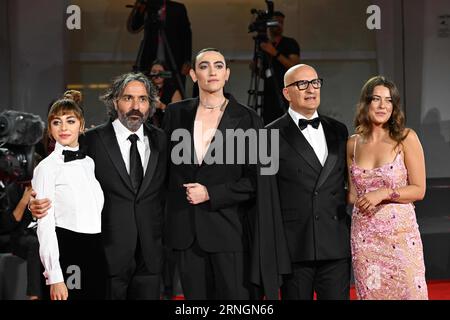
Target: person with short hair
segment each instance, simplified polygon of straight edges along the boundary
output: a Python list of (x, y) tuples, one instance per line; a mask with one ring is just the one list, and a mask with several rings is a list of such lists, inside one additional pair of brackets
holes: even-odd
[(104, 198), (102, 190), (94, 172), (94, 161), (80, 150), (78, 139), (84, 130), (84, 120), (82, 112), (78, 105), (72, 99), (60, 99), (53, 104), (48, 115), (48, 133), (56, 142), (54, 151), (35, 167), (32, 185), (38, 199), (49, 199), (54, 204), (48, 211), (46, 216), (38, 220), (37, 234), (39, 241), (39, 251), (41, 260), (45, 270), (44, 275), (47, 283), (50, 287), (50, 298), (54, 300), (103, 299), (105, 287), (105, 274), (104, 257), (101, 234), (101, 213), (103, 208)]
[[(107, 266), (107, 299), (151, 299), (158, 300), (160, 296), (160, 276), (163, 260), (162, 250), (163, 201), (167, 162), (166, 137), (162, 130), (146, 124), (147, 118), (152, 116), (155, 110), (155, 88), (149, 79), (142, 73), (127, 73), (117, 77), (102, 98), (108, 110), (111, 120), (86, 132), (81, 143), (82, 147), (95, 162), (95, 175), (104, 191), (105, 203), (102, 213), (102, 234)], [(40, 219), (51, 206), (49, 200), (32, 200), (29, 205), (34, 215)]]
[(284, 86), (283, 81), (284, 74), (287, 70), (300, 62), (300, 47), (297, 41), (293, 38), (283, 36), (285, 15), (280, 11), (275, 11), (273, 15), (273, 19), (278, 24), (268, 27), (268, 40), (260, 43), (261, 50), (266, 53), (264, 60), (264, 94), (262, 116), (266, 125), (267, 125), (285, 113), (288, 108), (289, 103), (281, 93)]
[[(268, 299), (278, 299), (279, 274), (287, 272), (281, 260), (287, 250), (283, 251), (283, 235), (276, 234), (277, 216), (273, 213), (269, 182), (263, 185), (269, 187), (264, 190), (257, 164), (248, 161), (250, 150), (256, 146), (247, 144), (225, 161), (211, 159), (214, 155), (225, 154), (230, 151), (225, 146), (234, 138), (227, 136), (234, 131), (253, 131), (257, 134), (262, 127), (261, 120), (255, 111), (237, 102), (232, 95), (224, 92), (224, 87), (230, 75), (230, 70), (222, 53), (216, 48), (204, 48), (197, 53), (190, 74), (194, 82), (198, 83), (199, 97), (171, 104), (167, 107), (163, 127), (167, 134), (170, 158), (168, 177), (168, 187), (166, 203), (165, 244), (175, 251), (184, 295), (188, 299), (244, 299), (257, 298), (252, 284), (258, 284)], [(183, 151), (185, 161), (180, 162), (174, 158), (179, 142), (188, 147)], [(175, 138), (181, 132), (187, 133), (186, 141)], [(237, 157), (241, 157), (246, 161), (239, 162)], [(268, 191), (262, 197), (263, 190)]]
[(281, 297), (285, 300), (312, 300), (316, 291), (318, 300), (344, 300), (350, 298), (350, 217), (346, 211), (346, 159), (345, 150), (348, 134), (346, 126), (342, 123), (319, 113), (323, 81), (313, 67), (305, 64), (299, 64), (289, 69), (284, 76), (284, 86), (283, 93), (290, 106), (287, 113), (266, 127), (271, 130), (279, 130), (280, 138), (280, 166), (277, 177), (284, 228), (286, 234), (292, 266), (292, 274), (285, 276), (281, 291)]

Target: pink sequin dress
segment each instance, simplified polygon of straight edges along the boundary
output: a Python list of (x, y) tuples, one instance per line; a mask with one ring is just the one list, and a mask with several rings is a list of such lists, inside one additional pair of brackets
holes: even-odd
[[(419, 231), (413, 204), (386, 203), (377, 206), (373, 216), (363, 216), (355, 206), (352, 215), (351, 240), (352, 258), (356, 290), (358, 299), (380, 299), (384, 300), (393, 299), (411, 299), (415, 300), (428, 299), (422, 243)], [(382, 188), (399, 188), (407, 185), (408, 174), (400, 151), (393, 162), (369, 170), (358, 167), (354, 156), (351, 166), (351, 178), (358, 196)]]

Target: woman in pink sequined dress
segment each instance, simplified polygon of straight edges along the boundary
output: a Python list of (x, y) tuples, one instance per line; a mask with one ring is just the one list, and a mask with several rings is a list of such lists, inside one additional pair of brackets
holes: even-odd
[(352, 219), (351, 237), (352, 259), (357, 295), (359, 299), (428, 299), (422, 244), (415, 213), (413, 202), (423, 199), (426, 187), (424, 153), (417, 135), (412, 129), (405, 128), (405, 118), (400, 106), (400, 96), (395, 84), (380, 76), (368, 80), (362, 90), (355, 120), (356, 134), (349, 139), (347, 145), (347, 157), (349, 169), (349, 185), (348, 202), (354, 204)]

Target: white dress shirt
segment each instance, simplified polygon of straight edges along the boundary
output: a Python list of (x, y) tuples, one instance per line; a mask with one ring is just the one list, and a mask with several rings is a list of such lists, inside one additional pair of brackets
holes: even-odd
[(47, 284), (52, 284), (64, 281), (63, 275), (59, 261), (59, 250), (55, 227), (59, 227), (79, 233), (94, 234), (101, 232), (101, 214), (104, 202), (104, 195), (99, 183), (95, 178), (94, 161), (89, 156), (68, 162), (64, 162), (63, 150), (77, 151), (78, 147), (72, 148), (56, 143), (55, 149), (48, 157), (41, 161), (35, 169), (31, 185), (37, 194), (36, 199), (48, 198), (52, 201), (51, 206), (46, 216), (38, 220), (37, 234), (40, 246), (40, 257), (45, 269), (44, 274), (47, 280)]
[(150, 147), (148, 137), (144, 135), (143, 125), (135, 132), (131, 131), (122, 124), (118, 118), (112, 122), (116, 137), (128, 174), (130, 173), (130, 153), (131, 141), (128, 139), (131, 134), (135, 134), (138, 136), (137, 145), (138, 151), (141, 158), (141, 162), (143, 166), (143, 170), (144, 174), (145, 174), (150, 154)]
[[(304, 129), (302, 130), (299, 129), (313, 149), (318, 159), (322, 165), (324, 165), (328, 155), (328, 151), (327, 144), (325, 136), (323, 129), (322, 123), (320, 123), (319, 127), (316, 129), (309, 125)], [(295, 111), (291, 107), (287, 110), (289, 114), (297, 126), (298, 126), (299, 119), (304, 119), (310, 120), (318, 117), (317, 110), (314, 114), (310, 119), (307, 118), (301, 114)]]

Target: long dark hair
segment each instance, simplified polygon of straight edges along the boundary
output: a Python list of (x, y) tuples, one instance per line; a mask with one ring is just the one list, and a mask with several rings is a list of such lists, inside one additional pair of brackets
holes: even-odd
[(392, 107), (393, 105), (392, 113), (388, 121), (382, 127), (389, 129), (389, 136), (399, 144), (406, 138), (407, 134), (405, 131), (405, 116), (401, 106), (399, 91), (394, 83), (381, 75), (370, 78), (365, 84), (362, 89), (357, 107), (357, 110), (354, 122), (355, 128), (355, 132), (365, 137), (369, 136), (372, 130), (372, 124), (368, 114), (368, 110), (373, 98), (373, 91), (376, 86), (383, 86), (389, 89), (392, 101)]

